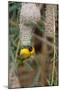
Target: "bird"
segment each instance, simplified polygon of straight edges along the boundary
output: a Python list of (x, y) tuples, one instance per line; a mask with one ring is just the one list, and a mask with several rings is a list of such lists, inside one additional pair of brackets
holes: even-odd
[(35, 48), (33, 47), (23, 47), (25, 48), (21, 48), (20, 53), (20, 57), (21, 55), (24, 59), (28, 58), (35, 53)]

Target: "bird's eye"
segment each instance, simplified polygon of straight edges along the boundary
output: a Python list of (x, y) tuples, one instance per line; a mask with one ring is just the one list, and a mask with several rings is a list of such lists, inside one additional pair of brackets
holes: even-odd
[(32, 51), (32, 47), (29, 47), (29, 51)]

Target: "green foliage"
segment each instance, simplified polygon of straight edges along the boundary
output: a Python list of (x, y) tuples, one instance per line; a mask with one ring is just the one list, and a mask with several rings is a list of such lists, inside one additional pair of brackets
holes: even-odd
[[(17, 2), (9, 2), (9, 10), (8, 8), (9, 14), (9, 63), (15, 63), (16, 53), (17, 48), (19, 39), (19, 25), (18, 27), (19, 21), (19, 14), (21, 6), (21, 4)], [(14, 57), (14, 58), (13, 59), (13, 57)]]

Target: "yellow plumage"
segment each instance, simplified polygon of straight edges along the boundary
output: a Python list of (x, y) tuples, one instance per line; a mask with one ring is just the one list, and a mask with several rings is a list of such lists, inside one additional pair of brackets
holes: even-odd
[(22, 48), (20, 51), (20, 56), (24, 56), (22, 57), (27, 58), (29, 57), (35, 53), (35, 48), (32, 48), (31, 52), (29, 49), (30, 48)]

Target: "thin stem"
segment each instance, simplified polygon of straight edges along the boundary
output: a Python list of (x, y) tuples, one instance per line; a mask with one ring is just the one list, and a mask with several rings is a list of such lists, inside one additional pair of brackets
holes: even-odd
[[(56, 48), (54, 44), (54, 55), (53, 65), (52, 72), (52, 77), (51, 84), (52, 86), (54, 82), (54, 78), (55, 68), (55, 58)], [(55, 39), (56, 41), (55, 36), (55, 20), (54, 11), (54, 7), (53, 10), (53, 15), (54, 27), (54, 42), (55, 44)]]

